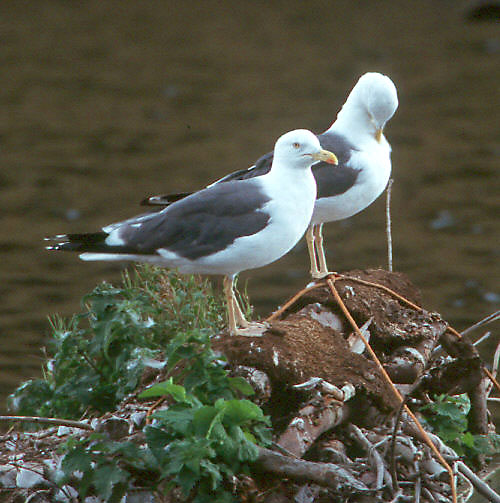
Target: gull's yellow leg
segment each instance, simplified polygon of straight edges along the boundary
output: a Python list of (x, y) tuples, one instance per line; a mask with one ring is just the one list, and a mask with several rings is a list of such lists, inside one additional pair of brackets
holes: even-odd
[(316, 257), (315, 247), (314, 238), (315, 240), (314, 233), (315, 225), (311, 223), (307, 230), (305, 235), (309, 254), (311, 267), (310, 271), (312, 278), (318, 278), (319, 272)]
[(314, 232), (314, 243), (317, 254), (319, 265), (318, 278), (326, 277), (329, 273), (326, 261), (326, 258), (323, 243), (323, 238), (322, 233), (323, 223), (319, 224), (320, 225), (315, 225)]
[(246, 319), (244, 314), (242, 311), (233, 288), (233, 298), (234, 308), (235, 318), (237, 322), (238, 325), (243, 328), (248, 328), (249, 324), (249, 323)]
[(224, 294), (226, 299), (227, 310), (228, 314), (228, 323), (230, 335), (234, 335), (237, 334), (237, 326), (234, 306), (235, 306), (234, 302), (233, 281), (233, 277), (229, 276), (224, 276), (223, 285)]
[(269, 324), (265, 322), (261, 323), (257, 322), (253, 322), (249, 323), (246, 319), (237, 301), (234, 291), (234, 277), (229, 276), (225, 276), (223, 287), (227, 305), (229, 326), (230, 335), (253, 336), (261, 336), (269, 326)]

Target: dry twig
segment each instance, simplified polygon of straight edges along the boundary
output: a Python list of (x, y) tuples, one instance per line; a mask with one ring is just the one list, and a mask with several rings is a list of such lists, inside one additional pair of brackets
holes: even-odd
[(291, 458), (280, 454), (265, 448), (259, 447), (259, 456), (255, 465), (264, 471), (274, 473), (281, 476), (295, 480), (309, 482), (313, 482), (319, 485), (328, 487), (338, 491), (347, 492), (369, 492), (368, 487), (356, 478), (353, 474), (339, 466), (331, 463), (318, 463)]
[(388, 183), (386, 191), (386, 228), (387, 242), (388, 264), (388, 270), (393, 273), (393, 261), (392, 238), (392, 234), (391, 215), (390, 211), (391, 197), (392, 187), (394, 180), (391, 178)]
[(269, 316), (265, 321), (269, 322), (275, 320), (280, 316), (291, 306), (300, 298), (307, 293), (315, 289), (320, 288), (324, 286), (324, 282), (322, 281), (314, 284), (303, 289), (298, 292), (292, 297), (282, 306), (276, 311)]
[(458, 471), (466, 477), (474, 486), (478, 492), (485, 497), (489, 501), (495, 503), (500, 503), (500, 495), (494, 491), (491, 487), (482, 480), (467, 467), (462, 461), (458, 461), (456, 464)]
[(476, 323), (462, 331), (461, 334), (463, 336), (478, 328), (494, 322), (499, 320), (500, 318), (500, 310), (495, 311), (497, 312), (492, 313)]
[(87, 423), (77, 421), (54, 418), (50, 418), (34, 416), (0, 416), (0, 421), (14, 421), (29, 422), (41, 424), (49, 424), (54, 425), (71, 427), (83, 429), (91, 431), (95, 429)]
[[(327, 395), (316, 398), (310, 403), (300, 409), (288, 426), (285, 431), (281, 434), (277, 443), (287, 451), (300, 458), (321, 434), (329, 430), (343, 422), (348, 416), (348, 407), (345, 401), (353, 397), (355, 393), (354, 386), (345, 385), (346, 391), (340, 394), (345, 396), (340, 400)], [(342, 392), (330, 384), (329, 386), (335, 388), (340, 392)]]
[(382, 458), (374, 446), (363, 433), (360, 428), (353, 424), (349, 424), (349, 428), (351, 433), (359, 444), (368, 452), (368, 457), (372, 458), (376, 474), (376, 489), (378, 490), (382, 489), (384, 480), (385, 480), (386, 484), (392, 487), (392, 478), (385, 466)]
[(166, 398), (164, 395), (163, 397), (159, 398), (148, 410), (146, 414), (146, 424), (148, 424), (148, 426), (151, 422), (151, 416), (158, 406), (161, 405)]

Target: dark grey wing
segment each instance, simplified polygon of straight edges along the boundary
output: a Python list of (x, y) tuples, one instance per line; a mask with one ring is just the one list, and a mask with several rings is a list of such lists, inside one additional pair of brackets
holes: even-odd
[(198, 192), (173, 204), (153, 217), (134, 223), (131, 219), (119, 230), (119, 236), (124, 242), (124, 247), (137, 253), (154, 254), (158, 249), (163, 248), (189, 259), (195, 259), (215, 253), (222, 250), (231, 244), (239, 237), (253, 235), (265, 227), (271, 217), (261, 209), (270, 199), (263, 193), (259, 181), (245, 180), (218, 184)]
[(326, 132), (318, 135), (322, 148), (334, 152), (338, 159), (338, 166), (334, 167), (326, 163), (322, 162), (313, 165), (312, 170), (316, 180), (317, 186), (317, 199), (335, 196), (342, 194), (355, 185), (360, 171), (359, 169), (355, 169), (350, 166), (350, 161), (352, 154), (356, 149), (345, 137), (336, 133), (330, 133)]
[(272, 151), (262, 156), (256, 161), (254, 165), (249, 168), (234, 172), (214, 182), (214, 185), (219, 183), (231, 181), (236, 180), (241, 180), (253, 178), (267, 174), (270, 170), (272, 165), (273, 157), (273, 151)]
[[(344, 193), (355, 184), (360, 170), (351, 168), (349, 164), (352, 153), (357, 149), (343, 136), (336, 133), (326, 132), (318, 135), (322, 148), (334, 152), (339, 161), (338, 167), (333, 167), (329, 164), (322, 162), (315, 164), (312, 169), (318, 186), (318, 198), (332, 196)], [(242, 180), (257, 177), (265, 174), (269, 172), (271, 168), (273, 159), (273, 150), (259, 158), (252, 167), (232, 173), (215, 182), (214, 185), (224, 182), (235, 180)]]
[[(225, 182), (249, 179), (263, 175), (269, 172), (271, 168), (273, 157), (273, 152), (269, 152), (258, 159), (254, 165), (248, 168), (231, 173), (212, 183), (209, 187)], [(177, 193), (154, 196), (150, 196), (142, 200), (140, 204), (146, 206), (167, 206), (192, 194), (192, 193), (187, 192), (185, 193)]]

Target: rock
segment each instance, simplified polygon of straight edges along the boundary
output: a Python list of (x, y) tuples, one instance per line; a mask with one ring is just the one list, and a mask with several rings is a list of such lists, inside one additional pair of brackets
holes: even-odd
[(155, 497), (151, 492), (147, 491), (141, 491), (137, 492), (131, 492), (126, 494), (124, 498), (123, 503), (156, 503), (157, 501)]
[(42, 487), (47, 485), (48, 481), (44, 477), (43, 473), (43, 469), (37, 464), (28, 463), (18, 471), (16, 477), (16, 483), (17, 487), (22, 488), (27, 488)]
[(16, 469), (9, 465), (0, 465), (0, 487), (9, 488), (16, 487)]

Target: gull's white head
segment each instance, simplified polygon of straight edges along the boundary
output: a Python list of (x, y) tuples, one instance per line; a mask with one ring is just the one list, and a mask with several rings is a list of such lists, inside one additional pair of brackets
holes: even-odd
[(303, 129), (297, 129), (284, 134), (276, 142), (274, 150), (274, 161), (292, 168), (299, 168), (306, 169), (319, 160), (332, 164), (338, 164), (336, 156), (332, 153), (322, 149), (318, 138), (310, 131)]
[(343, 131), (350, 137), (354, 135), (368, 134), (380, 142), (382, 138), (382, 132), (387, 122), (394, 114), (398, 106), (398, 101), (396, 88), (390, 77), (374, 72), (369, 72), (361, 76), (349, 95), (334, 124), (336, 130)]

